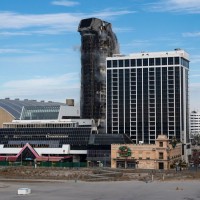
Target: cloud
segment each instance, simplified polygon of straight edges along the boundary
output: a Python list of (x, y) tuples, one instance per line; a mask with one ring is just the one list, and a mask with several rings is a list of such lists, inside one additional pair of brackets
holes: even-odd
[(200, 37), (200, 32), (187, 32), (182, 34), (184, 38), (185, 37)]
[(198, 63), (200, 62), (200, 55), (192, 55), (190, 61), (191, 59), (191, 63), (193, 63), (191, 64)]
[(44, 87), (56, 87), (61, 85), (65, 85), (67, 82), (71, 82), (70, 83), (75, 80), (79, 80), (76, 78), (78, 77), (77, 73), (70, 73), (68, 74), (61, 75), (58, 77), (43, 77), (26, 80), (20, 80), (10, 81), (3, 84), (3, 87), (12, 88), (20, 88), (18, 89), (29, 88), (33, 89), (36, 87), (38, 87), (42, 85)]
[(16, 54), (17, 53), (21, 54), (19, 53), (24, 53), (22, 54), (27, 53), (37, 53), (31, 50), (19, 49), (15, 49), (1, 48), (0, 50), (0, 54), (4, 54), (15, 53)]
[(190, 74), (190, 77), (200, 77), (200, 74)]
[(37, 98), (45, 100), (52, 100), (57, 101), (58, 99), (63, 100), (67, 98), (73, 98), (77, 100), (79, 100), (79, 96), (80, 84), (79, 77), (78, 73), (70, 73), (62, 75), (51, 77), (37, 77), (32, 79), (22, 80), (15, 80), (4, 83), (1, 88), (1, 97), (6, 98), (4, 97), (16, 98), (16, 97), (33, 99)]
[(58, 0), (57, 1), (53, 1), (52, 4), (54, 5), (63, 6), (70, 7), (74, 6), (79, 5), (79, 2), (72, 1), (60, 0), (61, 1)]
[(122, 44), (121, 46), (130, 47), (141, 47), (141, 48), (149, 46), (152, 44), (151, 41), (147, 40), (134, 40), (126, 44)]
[(64, 33), (77, 31), (78, 25), (81, 19), (86, 18), (94, 17), (101, 18), (105, 20), (109, 18), (109, 21), (113, 17), (134, 13), (134, 11), (124, 10), (117, 10), (115, 11), (108, 9), (105, 10), (88, 14), (86, 13), (67, 13), (45, 14), (21, 14), (13, 12), (0, 12), (0, 36), (22, 36), (35, 34), (44, 35), (49, 35), (64, 34)]
[(199, 110), (200, 106), (200, 100), (199, 102), (200, 96), (200, 83), (196, 82), (198, 83), (190, 83), (189, 87), (190, 93), (190, 109), (193, 110), (198, 108)]
[(37, 35), (35, 34), (40, 35), (56, 35), (60, 34), (58, 35), (64, 34), (68, 32), (73, 32), (75, 31), (77, 27), (74, 27), (72, 26), (67, 28), (63, 27), (51, 28), (46, 28), (42, 29), (34, 30), (23, 31), (23, 33), (20, 29), (17, 33), (16, 31), (14, 32), (12, 31), (0, 32), (0, 36), (8, 37), (17, 36), (24, 36)]
[(129, 32), (133, 32), (136, 30), (131, 27), (124, 27), (122, 28), (114, 28), (114, 32), (117, 33), (122, 33)]
[(149, 8), (147, 9), (150, 10), (153, 12), (167, 12), (165, 11), (172, 12), (176, 12), (193, 13), (200, 13), (200, 1), (198, 0), (160, 0), (154, 3), (150, 3), (145, 5)]
[(103, 17), (107, 18), (113, 16), (125, 15), (127, 14), (134, 13), (131, 11), (124, 10), (120, 11), (108, 11), (96, 12), (92, 14), (75, 13), (75, 14), (68, 13), (48, 14), (29, 15), (25, 15), (11, 12), (0, 12), (0, 29), (19, 29), (35, 27), (44, 27), (59, 28), (63, 27), (64, 28), (68, 27), (77, 28), (77, 23), (79, 23), (81, 19), (88, 17)]
[(31, 33), (29, 32), (16, 32), (2, 31), (1, 33), (0, 31), (0, 36), (8, 36), (6, 37), (11, 36), (24, 36), (31, 35)]
[[(114, 11), (110, 9), (106, 9), (106, 10), (100, 12), (96, 12), (89, 16), (90, 17), (104, 18), (116, 16), (125, 15), (129, 14), (136, 13), (135, 11), (124, 10)], [(84, 16), (83, 18), (85, 18)]]
[(70, 28), (72, 24), (79, 22), (81, 15), (82, 14), (78, 14), (74, 15), (69, 13), (47, 14), (30, 15), (26, 15), (10, 12), (1, 12), (0, 15), (0, 29), (20, 29), (34, 27), (52, 27), (56, 28), (57, 27), (61, 27), (66, 26), (64, 27), (70, 26)]

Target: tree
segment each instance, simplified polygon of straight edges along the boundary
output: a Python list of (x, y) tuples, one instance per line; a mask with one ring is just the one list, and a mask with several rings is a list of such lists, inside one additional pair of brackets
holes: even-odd
[(175, 148), (177, 143), (176, 137), (173, 137), (171, 140), (171, 144), (173, 148)]
[(192, 145), (200, 145), (200, 133), (196, 134), (191, 134), (191, 141)]
[(192, 160), (194, 164), (194, 166), (196, 167), (196, 171), (197, 170), (200, 163), (200, 152), (196, 149), (194, 149), (193, 152), (192, 156)]

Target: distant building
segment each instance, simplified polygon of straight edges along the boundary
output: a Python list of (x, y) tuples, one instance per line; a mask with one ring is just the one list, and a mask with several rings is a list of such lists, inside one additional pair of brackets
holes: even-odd
[[(67, 106), (66, 104), (62, 103), (55, 102), (49, 101), (47, 102), (43, 101), (29, 100), (27, 99), (23, 100), (17, 99), (11, 100), (10, 98), (6, 98), (4, 99), (0, 99), (0, 127), (3, 127), (3, 123), (7, 122), (11, 122), (14, 120), (48, 120), (52, 119), (54, 120), (65, 119), (69, 119), (80, 118), (80, 111), (78, 107), (74, 106)], [(73, 105), (72, 99), (71, 101), (72, 103), (69, 105)]]
[[(97, 127), (96, 127), (93, 119), (80, 119), (79, 113), (76, 107), (63, 105), (37, 105), (27, 106), (22, 106), (22, 110), (19, 119), (12, 120), (12, 122), (7, 122), (3, 123), (3, 128), (0, 128), (0, 165), (7, 165), (11, 162), (29, 162), (33, 164), (35, 162), (65, 162), (63, 166), (67, 166), (67, 161), (70, 166), (76, 166), (82, 163), (82, 166), (100, 166), (97, 164), (105, 162), (106, 166), (110, 166), (111, 143), (122, 143), (133, 142), (125, 135), (117, 135), (97, 134)], [(70, 105), (74, 103), (70, 100)]]
[(195, 135), (200, 134), (200, 112), (196, 111), (192, 111), (190, 114), (190, 134), (191, 134)]
[(94, 119), (98, 125), (104, 126), (105, 121), (106, 105), (106, 57), (111, 56), (114, 54), (119, 53), (118, 43), (115, 34), (113, 33), (111, 24), (100, 19), (94, 18), (90, 18), (81, 20), (78, 29), (81, 35), (81, 88), (81, 100), (80, 98), (81, 106), (81, 118), (88, 119)]
[(6, 162), (29, 162), (33, 164), (34, 161), (69, 162), (73, 165), (73, 163), (84, 163), (84, 166), (99, 166), (100, 162), (107, 166), (110, 166), (111, 143), (116, 143), (125, 144), (133, 142), (126, 135), (122, 134), (118, 135), (96, 134), (96, 131), (93, 120), (87, 119), (62, 119), (60, 120), (15, 120), (10, 123), (4, 123), (4, 128), (0, 128), (0, 165)]
[[(65, 122), (58, 122), (54, 123), (50, 121), (48, 123), (47, 121), (42, 123), (31, 122), (27, 124), (23, 123), (16, 123), (15, 127), (13, 123), (9, 125), (7, 124), (8, 128), (0, 128), (0, 161), (7, 159), (9, 161), (17, 162), (21, 159), (24, 161), (28, 160), (33, 161), (38, 158), (42, 156), (43, 162), (48, 160), (53, 161), (54, 157), (58, 157), (56, 161), (60, 161), (65, 157), (70, 155), (70, 160), (72, 163), (75, 159), (77, 163), (78, 162), (85, 162), (86, 159), (88, 142), (91, 132), (91, 126), (80, 126), (75, 122), (71, 123)], [(36, 151), (38, 156), (30, 152), (26, 154), (24, 152), (21, 156), (21, 151), (27, 144), (32, 147)]]

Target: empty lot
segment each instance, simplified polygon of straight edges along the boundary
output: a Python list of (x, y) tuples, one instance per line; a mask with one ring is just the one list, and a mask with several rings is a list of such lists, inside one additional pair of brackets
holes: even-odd
[[(200, 182), (198, 181), (157, 181), (147, 183), (142, 181), (99, 182), (63, 181), (58, 181), (56, 182), (52, 180), (51, 182), (10, 182), (0, 182), (0, 200), (15, 200), (19, 199), (36, 200), (98, 200), (145, 200), (145, 199), (152, 200), (195, 200), (200, 199)], [(22, 195), (24, 196), (17, 195), (18, 188), (23, 188), (26, 187), (31, 188), (32, 192), (30, 195)]]

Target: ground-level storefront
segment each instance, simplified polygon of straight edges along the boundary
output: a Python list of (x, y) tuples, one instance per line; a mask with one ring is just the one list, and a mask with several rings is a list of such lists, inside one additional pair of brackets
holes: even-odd
[(21, 148), (4, 148), (4, 146), (0, 144), (0, 166), (19, 166), (17, 165), (24, 166), (33, 166), (38, 167), (36, 166), (51, 167), (87, 167), (87, 163), (86, 159), (87, 155), (87, 150), (70, 150), (70, 145), (63, 145), (62, 148), (34, 148), (30, 145), (28, 143)]
[(175, 145), (177, 146), (172, 146), (172, 145), (165, 135), (159, 135), (157, 139), (155, 144), (125, 144), (127, 145), (121, 144), (112, 144), (111, 147), (111, 167), (114, 168), (129, 168), (148, 169), (165, 170), (170, 169), (171, 165), (178, 162), (183, 159), (182, 158), (182, 145), (180, 144)]
[(116, 167), (118, 168), (122, 168), (133, 169), (137, 168), (137, 161), (133, 159), (125, 160), (121, 159), (117, 159), (119, 160), (116, 160)]

